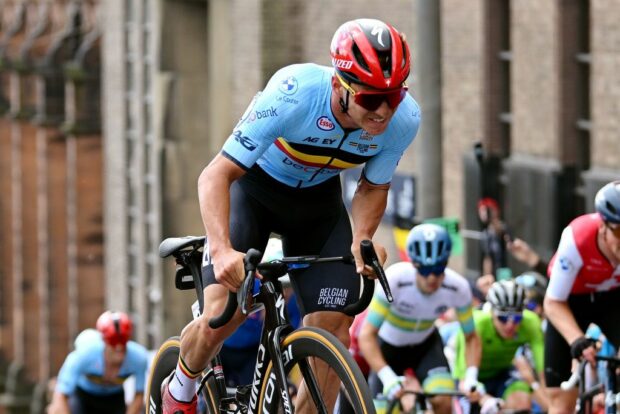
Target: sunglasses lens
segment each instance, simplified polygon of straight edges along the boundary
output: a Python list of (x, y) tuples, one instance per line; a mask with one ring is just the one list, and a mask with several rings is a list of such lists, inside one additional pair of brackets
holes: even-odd
[(498, 314), (498, 320), (503, 324), (505, 324), (509, 322), (509, 321), (513, 321), (514, 324), (519, 324), (522, 320), (523, 317), (522, 314), (518, 314), (514, 313), (516, 314)]
[(402, 101), (405, 97), (407, 93), (407, 89), (404, 87), (399, 90), (393, 92), (387, 95), (387, 100), (388, 104), (391, 109), (395, 109)]
[(405, 97), (408, 90), (404, 87), (402, 88), (385, 93), (372, 93), (360, 91), (355, 94), (354, 97), (355, 102), (366, 110), (373, 111), (379, 108), (384, 101), (387, 101), (388, 105), (391, 109), (395, 109)]
[(439, 265), (429, 266), (416, 266), (418, 272), (421, 276), (426, 277), (430, 276), (431, 274), (440, 275), (445, 271), (446, 264), (437, 264)]
[(379, 108), (385, 99), (384, 100), (384, 95), (374, 94), (369, 94), (358, 92), (354, 97), (355, 102), (361, 106), (365, 109), (369, 111), (373, 111)]

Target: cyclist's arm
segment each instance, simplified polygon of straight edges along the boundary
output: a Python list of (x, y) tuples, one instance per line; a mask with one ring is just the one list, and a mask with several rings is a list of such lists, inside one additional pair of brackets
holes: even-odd
[(220, 153), (211, 162), (202, 172), (198, 181), (198, 192), (201, 216), (208, 236), (209, 252), (211, 256), (217, 264), (216, 277), (223, 286), (230, 290), (236, 291), (244, 277), (242, 254), (233, 250), (230, 241), (229, 225), (230, 207), (230, 185), (244, 174), (245, 170)]
[(545, 313), (548, 319), (566, 340), (570, 344), (576, 339), (584, 335), (584, 333), (579, 327), (567, 302), (569, 296), (577, 276), (580, 270), (583, 265), (583, 261), (577, 248), (571, 227), (569, 226), (564, 229), (556, 252), (553, 259), (553, 263), (550, 269), (550, 281), (545, 295), (544, 304)]
[(553, 299), (547, 296), (544, 298), (544, 305), (545, 313), (548, 319), (566, 340), (568, 344), (570, 344), (579, 337), (584, 336), (584, 332), (579, 327), (575, 319), (573, 314), (566, 301)]
[(465, 337), (465, 359), (467, 367), (474, 367), (478, 368), (480, 366), (482, 347), (480, 338), (476, 331), (473, 313), (472, 298), (471, 290), (468, 284), (465, 284), (466, 288), (459, 297), (460, 303), (455, 303), (455, 307), (457, 318)]
[(51, 403), (47, 406), (47, 414), (71, 414), (69, 404), (68, 402), (69, 396), (62, 393), (56, 390), (53, 394)]
[(132, 402), (128, 405), (126, 410), (126, 414), (137, 414), (141, 413), (144, 396), (144, 394), (142, 393), (136, 392), (135, 396)]
[(468, 367), (479, 367), (481, 359), (481, 343), (480, 338), (477, 333), (474, 331), (464, 335), (466, 344), (465, 351), (465, 360)]
[(381, 352), (378, 339), (378, 334), (379, 328), (376, 327), (367, 320), (362, 325), (359, 336), (359, 347), (370, 367), (374, 372), (378, 372), (387, 365), (387, 363)]
[[(352, 252), (355, 258), (356, 266), (356, 271), (359, 273), (369, 274), (369, 272), (364, 270), (364, 266), (359, 247), (362, 240), (369, 239), (371, 240), (380, 223), (386, 208), (389, 184), (374, 185), (362, 177), (359, 182), (353, 198), (351, 212), (353, 224), (353, 233)], [(387, 255), (385, 249), (381, 246), (375, 245), (375, 249), (381, 263), (385, 262)]]

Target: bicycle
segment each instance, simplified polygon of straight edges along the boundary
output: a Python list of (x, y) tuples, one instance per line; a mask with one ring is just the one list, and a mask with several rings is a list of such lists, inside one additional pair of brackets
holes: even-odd
[(601, 392), (605, 394), (605, 414), (616, 414), (620, 401), (620, 391), (618, 390), (617, 375), (616, 371), (620, 366), (620, 358), (614, 357), (601, 356), (597, 355), (595, 359), (597, 363), (601, 362), (605, 363), (606, 378), (604, 382), (599, 382), (589, 387), (586, 383), (586, 369), (590, 363), (586, 360), (582, 359), (568, 380), (563, 382), (560, 386), (562, 390), (567, 391), (572, 389), (578, 387), (579, 392), (577, 401), (576, 412), (580, 414), (588, 414), (593, 412), (593, 398)]
[[(243, 314), (247, 315), (264, 308), (265, 316), (252, 384), (240, 386), (233, 390), (227, 389), (220, 358), (216, 356), (203, 372), (197, 394), (204, 397), (208, 414), (258, 413), (295, 412), (287, 382), (287, 375), (294, 367), (298, 366), (312, 401), (320, 414), (329, 412), (324, 402), (311, 366), (317, 359), (327, 363), (339, 377), (344, 394), (355, 409), (355, 413), (374, 413), (373, 399), (363, 375), (347, 350), (335, 336), (319, 328), (302, 328), (295, 330), (290, 326), (286, 313), (281, 283), (278, 279), (292, 270), (327, 262), (340, 262), (354, 264), (352, 256), (330, 257), (306, 256), (290, 257), (259, 264), (261, 253), (251, 248), (245, 258), (246, 277), (237, 294), (230, 292), (226, 306), (222, 314), (210, 320), (209, 325), (214, 329), (225, 325), (232, 317), (239, 305)], [(198, 300), (194, 307), (194, 317), (199, 316), (204, 306), (201, 266), (205, 237), (168, 238), (161, 243), (159, 253), (161, 257), (175, 256), (177, 266), (175, 285), (180, 290), (195, 289)], [(180, 351), (180, 339), (174, 336), (163, 343), (153, 361), (146, 391), (146, 414), (161, 414), (161, 396), (160, 383), (175, 370)], [(344, 312), (350, 315), (357, 314), (368, 306), (374, 291), (374, 281), (364, 277), (362, 293), (358, 301), (345, 307)], [(391, 295), (383, 270), (379, 264), (371, 242), (363, 241), (361, 247), (365, 262), (375, 270), (381, 283)], [(263, 276), (258, 293), (251, 295), (256, 270)], [(249, 306), (248, 297), (253, 297), (253, 304)]]

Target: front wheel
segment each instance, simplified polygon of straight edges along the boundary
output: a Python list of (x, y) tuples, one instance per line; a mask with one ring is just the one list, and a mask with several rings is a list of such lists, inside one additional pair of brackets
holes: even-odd
[[(288, 375), (297, 366), (306, 388), (308, 401), (318, 413), (325, 413), (332, 412), (334, 407), (327, 407), (323, 397), (323, 393), (318, 389), (317, 384), (321, 385), (325, 389), (343, 389), (341, 395), (345, 397), (353, 408), (355, 413), (364, 414), (375, 414), (375, 409), (369, 388), (357, 364), (342, 343), (333, 335), (321, 329), (315, 328), (301, 328), (286, 336), (282, 342), (281, 349), (285, 363), (285, 370)], [(263, 383), (260, 390), (252, 390), (258, 397), (259, 412), (275, 413), (288, 411), (282, 405), (282, 398), (278, 395), (273, 364), (270, 360), (265, 371)], [(321, 362), (326, 364), (337, 374), (341, 384), (321, 384), (320, 378), (316, 376), (314, 368), (315, 364)]]

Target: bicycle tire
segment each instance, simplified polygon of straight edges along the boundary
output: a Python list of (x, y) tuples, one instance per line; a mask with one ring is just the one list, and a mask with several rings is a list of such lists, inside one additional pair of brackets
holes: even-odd
[[(146, 390), (146, 414), (161, 414), (161, 383), (176, 367), (180, 352), (180, 339), (177, 335), (167, 339), (160, 347), (151, 364)], [(202, 394), (206, 404), (206, 410), (207, 414), (219, 414), (219, 406), (220, 396), (218, 395), (213, 376), (209, 376), (203, 389)]]
[(162, 414), (161, 403), (161, 385), (163, 381), (176, 367), (178, 361), (180, 350), (180, 339), (177, 335), (169, 338), (161, 345), (151, 363), (147, 385), (145, 392), (146, 414)]
[[(328, 364), (338, 376), (344, 389), (349, 397), (349, 401), (357, 414), (372, 414), (376, 412), (368, 385), (358, 366), (348, 351), (335, 336), (321, 329), (315, 328), (301, 328), (291, 333), (284, 338), (281, 345), (282, 352), (288, 355), (285, 362), (285, 370), (287, 374), (302, 361), (307, 361), (308, 358), (317, 358)], [(265, 412), (276, 413), (284, 410), (278, 393), (272, 393), (271, 398), (267, 398), (266, 389), (269, 388), (273, 391), (278, 388), (275, 384), (275, 372), (272, 376), (273, 362), (269, 361), (265, 370), (264, 378), (269, 380), (263, 381), (261, 388), (258, 392), (258, 409), (252, 411), (261, 413)], [(302, 377), (306, 379), (306, 374), (302, 371)]]

